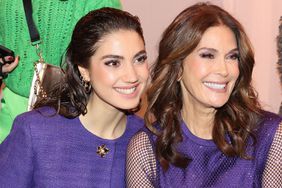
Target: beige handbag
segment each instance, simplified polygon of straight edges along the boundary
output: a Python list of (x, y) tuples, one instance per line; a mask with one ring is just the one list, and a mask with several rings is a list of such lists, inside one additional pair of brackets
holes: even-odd
[(29, 99), (28, 110), (31, 110), (36, 101), (40, 98), (47, 98), (50, 92), (54, 87), (56, 84), (60, 83), (63, 79), (63, 75), (64, 75), (63, 71), (60, 67), (46, 63), (44, 59), (43, 60), (42, 52), (40, 48), (41, 43), (39, 34), (33, 20), (32, 15), (32, 7), (31, 0), (23, 0), (23, 2), (26, 18), (27, 23), (31, 40), (31, 45), (35, 46), (37, 54), (39, 58), (35, 63), (34, 61), (34, 74), (31, 87)]

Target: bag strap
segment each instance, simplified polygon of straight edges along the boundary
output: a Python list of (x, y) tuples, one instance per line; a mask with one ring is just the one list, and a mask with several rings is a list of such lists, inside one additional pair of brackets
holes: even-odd
[(32, 5), (31, 0), (23, 0), (24, 9), (27, 23), (28, 27), (31, 40), (32, 45), (36, 45), (36, 44), (40, 43), (40, 36), (38, 31), (33, 20), (32, 15)]

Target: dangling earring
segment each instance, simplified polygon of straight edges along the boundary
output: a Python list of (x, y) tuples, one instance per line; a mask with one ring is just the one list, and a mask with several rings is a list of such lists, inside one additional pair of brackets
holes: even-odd
[(92, 87), (89, 81), (86, 81), (81, 75), (80, 77), (82, 85), (83, 86), (86, 93), (86, 94), (90, 94), (92, 89)]

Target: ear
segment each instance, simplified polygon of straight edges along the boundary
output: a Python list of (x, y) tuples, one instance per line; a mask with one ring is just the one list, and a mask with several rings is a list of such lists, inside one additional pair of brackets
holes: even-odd
[(90, 81), (90, 77), (89, 70), (86, 68), (79, 65), (78, 64), (78, 68), (80, 73), (83, 78), (83, 80), (89, 82)]

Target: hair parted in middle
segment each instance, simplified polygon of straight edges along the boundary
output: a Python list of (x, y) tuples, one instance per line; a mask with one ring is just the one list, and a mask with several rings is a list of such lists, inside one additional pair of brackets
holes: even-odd
[[(159, 44), (159, 51), (158, 57), (152, 69), (152, 83), (147, 93), (148, 97), (148, 107), (145, 116), (146, 125), (153, 133), (157, 135), (156, 146), (156, 154), (164, 170), (168, 170), (169, 164), (183, 168), (188, 167), (189, 159), (176, 150), (176, 144), (182, 141), (181, 124), (181, 113), (183, 102), (179, 80), (183, 71), (183, 61), (197, 46), (206, 30), (211, 27), (223, 25), (231, 29), (235, 36), (239, 53), (239, 68), (240, 74), (228, 102), (217, 110), (214, 121), (214, 125), (212, 134), (213, 140), (219, 149), (228, 156), (238, 156), (246, 159), (250, 158), (245, 154), (246, 141), (250, 136), (255, 140), (252, 131), (255, 124), (259, 119), (261, 110), (256, 93), (251, 84), (254, 61), (254, 56), (251, 44), (241, 24), (232, 16), (227, 12), (218, 6), (207, 3), (198, 3), (182, 11), (165, 30)], [(225, 138), (227, 133), (231, 140), (231, 144), (227, 142)], [(156, 129), (155, 125), (159, 125)]]

